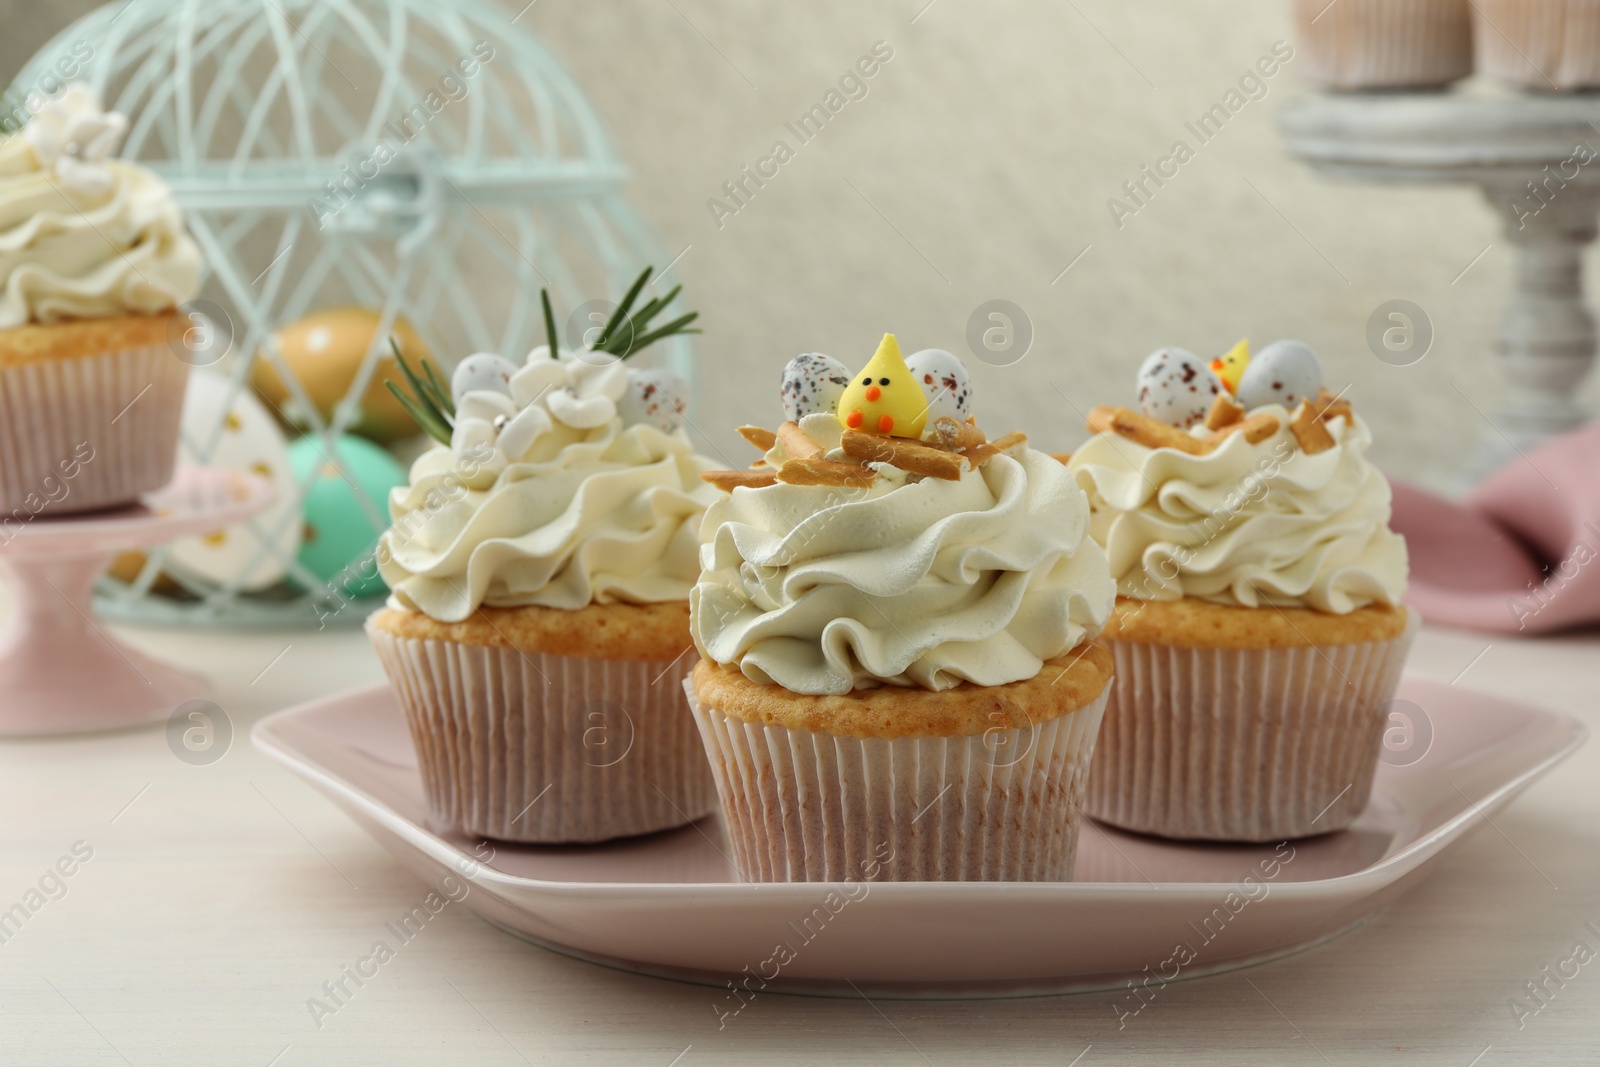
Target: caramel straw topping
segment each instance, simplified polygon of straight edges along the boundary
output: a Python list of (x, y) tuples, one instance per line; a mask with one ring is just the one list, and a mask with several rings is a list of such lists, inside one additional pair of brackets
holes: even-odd
[(748, 471), (730, 470), (713, 470), (702, 472), (700, 476), (705, 481), (730, 494), (736, 487), (760, 488), (776, 484), (777, 480), (776, 472), (769, 470), (752, 470)]
[(842, 448), (847, 455), (856, 460), (887, 463), (911, 473), (947, 480), (958, 480), (968, 464), (962, 455), (906, 438), (893, 438), (846, 430), (842, 439)]
[(1196, 455), (1202, 454), (1206, 450), (1204, 442), (1177, 428), (1124, 407), (1097, 406), (1088, 415), (1088, 429), (1093, 433), (1112, 432), (1144, 446), (1154, 449), (1166, 447)]
[(804, 433), (797, 423), (787, 420), (779, 428), (776, 439), (782, 443), (785, 451), (790, 458), (807, 459), (823, 456), (823, 449)]
[(784, 422), (775, 433), (756, 426), (740, 427), (739, 432), (748, 442), (765, 452), (780, 444), (786, 458), (776, 471), (758, 460), (759, 469), (702, 472), (701, 479), (729, 493), (740, 487), (759, 488), (774, 484), (862, 487), (873, 485), (877, 473), (869, 464), (888, 464), (917, 477), (958, 480), (966, 470), (979, 468), (995, 456), (1024, 446), (1028, 438), (1022, 433), (1011, 433), (991, 443), (972, 419), (963, 422), (942, 416), (930, 426), (927, 440), (892, 437), (845, 429), (840, 443), (845, 460), (827, 459), (823, 448), (805, 434), (797, 422)]
[(746, 425), (739, 427), (737, 432), (748, 442), (762, 452), (768, 451), (776, 444), (777, 436), (772, 431), (763, 427)]
[[(1091, 433), (1113, 433), (1149, 448), (1171, 448), (1192, 455), (1202, 455), (1210, 452), (1235, 433), (1242, 434), (1248, 443), (1257, 444), (1276, 434), (1282, 426), (1278, 417), (1263, 410), (1247, 417), (1243, 408), (1230, 395), (1219, 395), (1207, 415), (1205, 424), (1210, 433), (1204, 437), (1195, 437), (1182, 430), (1124, 407), (1098, 406), (1089, 413), (1087, 427)], [(1336, 442), (1325, 424), (1332, 418), (1344, 417), (1347, 422), (1353, 420), (1353, 408), (1324, 388), (1316, 399), (1302, 402), (1293, 413), (1290, 428), (1302, 450), (1308, 454), (1315, 454), (1333, 447)]]
[(1249, 443), (1256, 444), (1274, 435), (1281, 428), (1281, 422), (1276, 416), (1266, 412), (1262, 412), (1239, 421), (1233, 422), (1208, 436), (1204, 441), (1207, 453), (1212, 450), (1228, 437), (1235, 433), (1241, 433)]
[(1020, 432), (1013, 432), (991, 442), (987, 442), (962, 451), (962, 455), (966, 457), (973, 467), (978, 467), (996, 455), (1009, 451), (1027, 443), (1026, 435)]
[(1333, 447), (1336, 442), (1309, 401), (1302, 401), (1293, 414), (1290, 427), (1302, 450), (1309, 454), (1316, 454)]
[(1229, 393), (1221, 393), (1215, 399), (1205, 419), (1205, 425), (1208, 430), (1216, 431), (1239, 421), (1245, 416), (1245, 409)]
[(794, 458), (786, 461), (777, 474), (777, 480), (786, 484), (855, 487), (864, 487), (872, 485), (876, 475), (871, 469), (851, 463), (832, 461), (822, 458)]
[(965, 423), (948, 416), (941, 416), (934, 421), (931, 428), (933, 441), (938, 447), (951, 450), (964, 450), (985, 443), (985, 433), (970, 419)]

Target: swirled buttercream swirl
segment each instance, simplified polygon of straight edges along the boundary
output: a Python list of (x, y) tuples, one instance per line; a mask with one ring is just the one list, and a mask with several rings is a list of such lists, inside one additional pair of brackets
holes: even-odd
[(481, 605), (501, 607), (532, 605), (575, 610), (591, 603), (644, 603), (686, 599), (697, 574), (697, 533), (700, 517), (715, 492), (697, 477), (707, 465), (681, 432), (668, 435), (645, 423), (624, 427), (619, 417), (583, 431), (557, 424), (512, 462), (490, 447), (429, 450), (412, 465), (409, 485), (395, 490), (389, 503), (393, 524), (380, 541), (379, 570), (392, 591), (391, 603), (450, 623), (467, 618)]
[(1195, 456), (1170, 448), (1152, 449), (1111, 433), (1098, 434), (1071, 456), (1069, 469), (1090, 498), (1093, 538), (1103, 546), (1122, 596), (1158, 600), (1194, 597), (1224, 604), (1296, 606), (1343, 614), (1373, 603), (1398, 604), (1404, 591), (1408, 568), (1405, 540), (1390, 530), (1391, 490), (1384, 476), (1365, 458), (1372, 436), (1361, 418), (1335, 417), (1328, 424), (1336, 445), (1312, 455), (1299, 448), (1289, 427), (1290, 414), (1277, 404), (1252, 409), (1253, 417), (1267, 411), (1279, 418), (1278, 432), (1254, 444), (1236, 433), (1211, 452)]
[[(701, 576), (691, 596), (692, 630), (702, 657), (737, 667), (749, 678), (805, 694), (840, 694), (885, 683), (945, 690), (966, 681), (995, 686), (1033, 677), (1045, 663), (1098, 634), (1109, 616), (1115, 591), (1101, 550), (1089, 539), (1086, 498), (1056, 459), (1022, 448), (964, 473), (959, 480), (915, 479), (881, 465), (873, 487), (857, 489), (782, 484), (756, 489), (739, 488), (713, 503), (702, 525)], [(806, 430), (825, 447), (837, 445), (838, 421), (829, 415), (807, 417)], [(831, 423), (833, 440), (817, 432), (822, 423)]]
[(0, 142), (0, 328), (67, 320), (165, 312), (198, 295), (201, 260), (198, 248), (185, 229), (183, 216), (166, 184), (148, 169), (112, 158), (126, 124), (120, 115), (101, 111), (92, 91), (75, 84), (59, 99), (46, 104), (20, 132)]

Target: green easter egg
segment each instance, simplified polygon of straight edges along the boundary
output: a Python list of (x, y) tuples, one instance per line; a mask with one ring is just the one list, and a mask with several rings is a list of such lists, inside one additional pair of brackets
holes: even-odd
[[(377, 574), (373, 553), (378, 538), (387, 524), (387, 500), (390, 490), (407, 482), (406, 472), (384, 449), (363, 438), (347, 434), (337, 439), (337, 454), (350, 480), (333, 464), (324, 437), (304, 437), (290, 444), (289, 459), (297, 483), (306, 485), (303, 506), (303, 534), (297, 560), (308, 571), (322, 580), (330, 592), (347, 599), (383, 594), (387, 587)], [(361, 502), (362, 496), (372, 504), (372, 514)], [(384, 521), (375, 523), (373, 513)]]

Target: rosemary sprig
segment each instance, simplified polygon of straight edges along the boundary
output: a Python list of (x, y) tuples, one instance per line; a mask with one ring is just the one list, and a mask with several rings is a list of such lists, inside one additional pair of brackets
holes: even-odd
[(634, 341), (634, 349), (637, 350), (666, 337), (678, 334), (700, 333), (699, 329), (688, 329), (684, 328), (698, 317), (698, 312), (690, 312), (655, 330), (638, 337)]
[(631, 309), (653, 273), (653, 267), (647, 267), (632, 283), (607, 324), (591, 347), (625, 359), (654, 342), (678, 334), (699, 333), (699, 329), (688, 329), (688, 324), (698, 319), (698, 312), (691, 312), (653, 331), (649, 329), (650, 322), (681, 292), (681, 284), (665, 295), (648, 301), (635, 312)]
[(551, 359), (560, 359), (560, 351), (558, 335), (548, 290), (542, 288), (540, 293), (548, 350)]
[[(618, 338), (617, 329), (625, 323), (633, 325), (628, 318), (628, 314), (644, 285), (653, 272), (653, 267), (647, 267), (633, 282), (617, 306), (610, 319), (593, 343), (592, 348), (597, 351), (613, 351), (610, 347)], [(633, 336), (631, 329), (627, 336), (627, 341), (631, 341)]]
[(681, 283), (663, 296), (654, 298), (636, 313), (636, 316), (647, 320), (671, 303), (682, 289)]
[[(664, 295), (648, 300), (635, 310), (634, 306), (653, 273), (653, 267), (646, 267), (634, 280), (591, 348), (625, 359), (655, 342), (674, 335), (700, 333), (689, 325), (699, 317), (699, 312), (689, 312), (653, 329), (650, 325), (681, 292), (681, 285), (675, 286)], [(389, 343), (409, 389), (391, 381), (384, 382), (422, 430), (447, 446), (451, 440), (455, 411), (449, 387), (426, 359), (420, 360), (420, 374), (407, 363), (392, 336)], [(546, 339), (552, 358), (560, 358), (559, 336), (548, 290), (541, 289), (540, 296)]]
[[(699, 333), (698, 329), (687, 328), (698, 316), (698, 312), (691, 312), (651, 331), (650, 324), (681, 292), (682, 286), (678, 285), (662, 296), (650, 299), (635, 310), (640, 293), (653, 275), (653, 267), (647, 266), (632, 282), (603, 328), (589, 347), (591, 351), (607, 352), (623, 360), (654, 342), (676, 334)], [(547, 341), (552, 357), (558, 353), (558, 336), (548, 290), (542, 289), (540, 294)]]
[(426, 359), (420, 360), (426, 381), (410, 367), (392, 336), (389, 343), (398, 365), (410, 388), (409, 392), (390, 380), (384, 383), (420, 427), (432, 437), (445, 445), (450, 445), (455, 411), (448, 392)]
[(434, 368), (426, 359), (420, 361), (429, 389), (429, 399), (433, 401), (435, 407), (449, 415), (452, 423), (455, 411), (450, 389), (437, 374)]

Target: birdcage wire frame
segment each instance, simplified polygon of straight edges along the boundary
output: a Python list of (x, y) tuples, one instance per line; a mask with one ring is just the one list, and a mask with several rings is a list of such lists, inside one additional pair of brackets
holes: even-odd
[[(323, 461), (355, 484), (334, 442), (351, 426), (385, 349), (383, 341), (402, 312), (447, 371), (454, 355), (494, 350), (515, 360), (544, 337), (537, 292), (544, 287), (565, 308), (619, 291), (645, 263), (668, 264), (651, 283), (664, 290), (677, 281), (675, 263), (619, 193), (628, 175), (597, 116), (569, 75), (529, 32), (486, 0), (130, 0), (96, 9), (62, 31), (30, 60), (11, 87), (17, 95), (50, 88), (59, 56), (92, 51), (79, 76), (131, 120), (122, 155), (150, 167), (170, 184), (208, 265), (204, 298), (227, 319), (231, 356), (218, 365), (227, 376), (227, 399), (201, 439), (185, 442), (202, 461), (212, 455), (235, 397), (249, 389), (254, 359), (270, 361)], [(169, 547), (155, 549), (132, 583), (103, 577), (96, 587), (96, 607), (111, 617), (175, 624), (271, 625), (360, 621), (347, 596), (286, 555), (276, 560), (304, 592), (259, 594), (243, 587), (287, 522), (294, 522), (313, 473), (295, 484), (296, 504), (271, 528), (259, 517), (246, 525), (260, 547), (231, 580), (212, 584), (166, 568)], [(331, 419), (324, 419), (278, 349), (272, 333), (324, 301), (331, 287), (380, 312), (374, 340)], [(372, 179), (362, 181), (325, 223), (310, 207), (373, 153), (440, 86), (439, 70), (454, 70), (485, 41), (495, 51), (463, 93), (423, 122)], [(643, 358), (694, 380), (690, 341), (680, 335), (653, 347)], [(183, 600), (154, 595), (163, 576), (182, 587)], [(375, 528), (385, 518), (357, 493)], [(462, 267), (488, 263), (472, 277)]]

